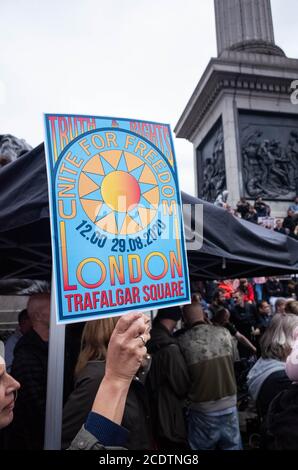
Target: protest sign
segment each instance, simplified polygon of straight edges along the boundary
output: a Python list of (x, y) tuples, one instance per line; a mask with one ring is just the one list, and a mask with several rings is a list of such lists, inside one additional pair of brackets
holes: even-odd
[(45, 114), (47, 169), (48, 173), (54, 272), (57, 295), (58, 323), (82, 321), (122, 314), (136, 309), (145, 310), (190, 302), (188, 271), (181, 212), (181, 203), (176, 164), (170, 129), (168, 125), (116, 118)]

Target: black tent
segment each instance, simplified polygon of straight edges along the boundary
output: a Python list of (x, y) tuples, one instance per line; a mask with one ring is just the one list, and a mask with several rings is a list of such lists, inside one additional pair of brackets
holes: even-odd
[[(298, 272), (298, 241), (248, 222), (237, 219), (226, 211), (206, 202), (182, 193), (185, 228), (187, 241), (190, 276), (194, 279), (211, 279), (289, 274)], [(51, 251), (47, 181), (43, 143), (37, 147), (5, 167), (0, 172), (0, 279), (30, 279), (51, 280)], [(195, 220), (196, 205), (203, 205), (203, 240), (195, 223), (201, 226), (202, 220)]]

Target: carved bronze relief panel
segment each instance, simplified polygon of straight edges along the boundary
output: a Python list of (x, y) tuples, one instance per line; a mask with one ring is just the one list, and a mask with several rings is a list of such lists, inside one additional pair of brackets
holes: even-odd
[(222, 119), (219, 119), (198, 148), (197, 151), (197, 175), (198, 193), (199, 197), (211, 202), (214, 202), (219, 193), (226, 189), (226, 175), (225, 166), (224, 143)]
[(298, 192), (298, 117), (280, 114), (270, 113), (255, 113), (239, 111), (239, 130), (241, 153), (243, 183), (245, 192), (245, 196), (253, 198), (260, 196), (268, 199), (279, 200), (291, 200)]

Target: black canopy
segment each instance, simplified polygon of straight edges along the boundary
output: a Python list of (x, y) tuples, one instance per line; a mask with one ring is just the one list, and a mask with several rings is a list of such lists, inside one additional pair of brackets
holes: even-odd
[[(298, 273), (298, 241), (248, 222), (237, 219), (226, 211), (206, 202), (182, 193), (185, 229), (188, 242), (188, 259), (191, 278), (213, 279)], [(47, 181), (44, 151), (44, 145), (42, 144), (0, 170), (0, 279), (32, 279), (51, 280), (51, 249)], [(195, 206), (203, 204), (203, 241), (195, 224), (201, 226), (202, 220), (195, 221)], [(198, 250), (198, 245), (193, 241), (202, 242), (202, 246)]]

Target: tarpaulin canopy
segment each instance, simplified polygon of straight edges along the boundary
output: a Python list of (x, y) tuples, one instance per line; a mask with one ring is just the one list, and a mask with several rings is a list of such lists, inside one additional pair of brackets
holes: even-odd
[[(204, 201), (182, 193), (184, 219), (187, 244), (190, 276), (194, 279), (212, 279), (290, 274), (298, 272), (298, 242), (286, 236), (239, 219), (224, 210)], [(47, 181), (44, 151), (44, 145), (42, 144), (0, 170), (0, 279), (30, 279), (51, 280), (51, 249)], [(199, 204), (203, 206), (203, 219), (195, 220), (196, 208)], [(201, 234), (203, 229), (203, 241)]]

